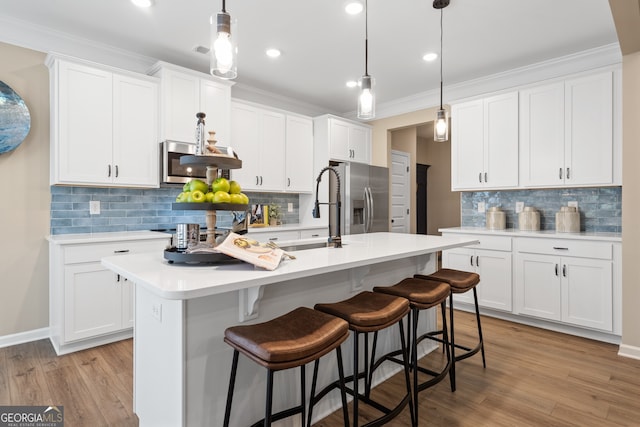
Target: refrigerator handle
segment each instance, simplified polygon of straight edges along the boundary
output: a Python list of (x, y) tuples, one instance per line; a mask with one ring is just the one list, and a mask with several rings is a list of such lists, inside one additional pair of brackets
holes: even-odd
[(369, 220), (367, 233), (372, 231), (373, 219), (373, 214), (374, 210), (372, 193), (370, 187), (366, 188), (368, 195), (368, 207), (369, 211), (368, 218)]
[(369, 214), (369, 209), (368, 196), (367, 187), (365, 187), (364, 190), (364, 207), (363, 211), (364, 219), (363, 217), (364, 222), (363, 226), (364, 228), (364, 232), (367, 233), (368, 232)]

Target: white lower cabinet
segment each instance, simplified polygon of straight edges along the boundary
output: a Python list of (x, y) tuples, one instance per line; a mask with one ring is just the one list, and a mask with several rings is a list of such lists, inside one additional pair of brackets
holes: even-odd
[(166, 237), (160, 239), (90, 243), (80, 243), (60, 244), (51, 239), (50, 250), (50, 339), (57, 353), (62, 354), (103, 344), (131, 336), (134, 316), (133, 309), (133, 284), (121, 276), (102, 266), (100, 260), (106, 256), (164, 250), (169, 241)]
[(543, 246), (537, 241), (529, 239), (522, 239), (518, 243), (515, 271), (516, 313), (609, 332), (613, 331), (613, 252), (611, 243), (603, 243), (547, 240)]
[[(443, 267), (476, 273), (480, 274), (480, 282), (477, 286), (478, 306), (511, 312), (512, 308), (512, 282), (511, 277), (512, 265), (511, 238), (505, 237), (490, 237), (465, 235), (464, 238), (477, 238), (481, 243), (475, 247), (484, 249), (469, 249), (463, 248), (443, 251)], [(462, 294), (455, 294), (454, 299), (454, 308), (456, 301), (474, 304), (473, 291)]]

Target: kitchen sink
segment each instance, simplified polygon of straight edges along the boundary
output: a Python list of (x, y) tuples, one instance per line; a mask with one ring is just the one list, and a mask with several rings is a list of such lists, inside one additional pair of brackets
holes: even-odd
[[(325, 241), (323, 242), (304, 243), (298, 244), (292, 243), (288, 243), (281, 245), (277, 245), (282, 249), (287, 252), (291, 252), (298, 251), (313, 249), (322, 248), (327, 248), (327, 242)], [(344, 242), (342, 246), (345, 246)]]

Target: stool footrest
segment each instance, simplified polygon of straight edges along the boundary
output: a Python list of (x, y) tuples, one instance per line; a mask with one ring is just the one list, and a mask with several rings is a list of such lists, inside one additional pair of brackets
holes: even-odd
[[(303, 408), (302, 406), (298, 406), (276, 413), (271, 416), (271, 421), (273, 422), (284, 419), (293, 415), (300, 414), (302, 413)], [(260, 427), (264, 426), (264, 418), (251, 425), (251, 427)]]

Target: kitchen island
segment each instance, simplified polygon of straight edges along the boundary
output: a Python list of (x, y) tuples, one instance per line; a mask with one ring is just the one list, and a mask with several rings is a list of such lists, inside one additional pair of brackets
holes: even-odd
[[(436, 252), (477, 243), (474, 239), (464, 238), (385, 233), (343, 236), (344, 248), (321, 248), (295, 251), (296, 260), (286, 260), (274, 271), (267, 271), (242, 263), (215, 266), (170, 264), (158, 253), (123, 255), (103, 258), (101, 264), (135, 283), (134, 363), (134, 410), (140, 420), (140, 426), (210, 426), (222, 424), (232, 355), (232, 349), (223, 342), (223, 332), (227, 327), (243, 322), (262, 322), (283, 314), (299, 306), (313, 307), (314, 303), (338, 301), (375, 286), (386, 286), (417, 273), (432, 273), (436, 267)], [(265, 372), (254, 363), (241, 358), (237, 377), (231, 425), (247, 425), (263, 417)], [(297, 403), (299, 396), (298, 369), (276, 373), (274, 395), (274, 412)], [(321, 360), (318, 381), (319, 388), (335, 380), (335, 362), (331, 354)], [(340, 406), (339, 393), (333, 392), (315, 408), (316, 419), (320, 419)], [(379, 354), (400, 345), (394, 330), (379, 336)], [(397, 365), (384, 364), (374, 380), (378, 384), (398, 370)], [(351, 371), (351, 344), (343, 345), (346, 373)], [(436, 325), (432, 314), (421, 319), (424, 326)], [(293, 417), (284, 425), (298, 425), (300, 417)], [(431, 349), (425, 346), (420, 348), (423, 353)]]

